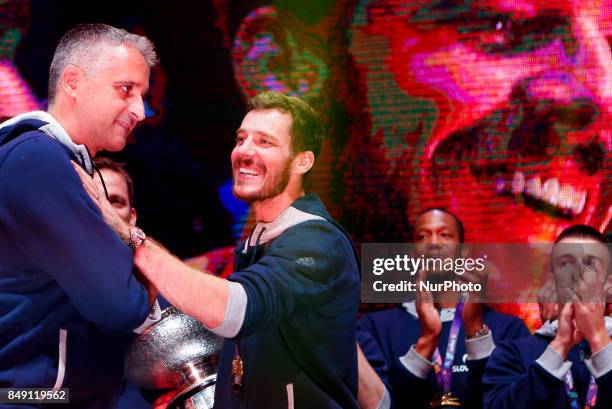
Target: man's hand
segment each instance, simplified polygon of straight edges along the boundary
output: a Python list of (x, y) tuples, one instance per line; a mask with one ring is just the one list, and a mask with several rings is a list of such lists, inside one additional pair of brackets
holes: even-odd
[(103, 189), (99, 188), (91, 177), (76, 163), (72, 162), (74, 168), (81, 180), (84, 188), (101, 212), (105, 222), (118, 234), (122, 241), (128, 243), (130, 239), (130, 226), (122, 220), (104, 194)]
[(361, 409), (374, 409), (378, 408), (379, 404), (383, 397), (385, 389), (385, 387), (382, 381), (370, 364), (358, 344), (357, 345), (358, 381), (358, 400)]
[[(103, 193), (103, 187), (98, 185), (78, 164), (72, 162), (73, 167), (81, 180), (85, 190), (100, 210), (105, 222), (118, 233), (123, 242), (129, 242), (129, 225), (122, 220)], [(135, 276), (142, 285), (147, 289), (149, 301), (149, 306), (152, 306), (157, 298), (158, 292), (154, 285), (139, 271), (135, 269)]]
[(428, 291), (420, 291), (420, 286), (419, 282), (427, 280), (427, 271), (421, 270), (418, 274), (416, 283), (417, 287), (416, 296), (416, 310), (418, 315), (421, 331), (421, 335), (417, 341), (415, 348), (416, 352), (423, 357), (431, 361), (434, 352), (437, 347), (442, 327), (441, 319), (438, 312), (435, 307), (432, 294)]
[(156, 400), (153, 406), (153, 409), (166, 409), (173, 398), (177, 395), (176, 391), (173, 390), (166, 393), (165, 393), (158, 398)]
[(556, 336), (549, 346), (554, 349), (565, 360), (570, 350), (576, 345), (581, 342), (583, 338), (582, 335), (574, 323), (575, 321), (574, 306), (570, 303), (566, 303), (563, 307), (560, 314), (558, 322), (559, 324)]
[(608, 275), (607, 279), (604, 285), (604, 292), (606, 307), (606, 315), (612, 315), (612, 274), (611, 274), (609, 275)]
[(575, 324), (583, 336), (589, 343), (592, 353), (596, 353), (610, 343), (611, 339), (605, 327), (605, 312), (604, 277), (606, 272), (596, 266), (588, 268), (584, 268), (580, 282), (577, 287), (576, 293), (577, 299), (574, 305)]
[(480, 284), (482, 289), (479, 293), (478, 291), (470, 292), (468, 300), (464, 306), (462, 314), (462, 319), (464, 324), (465, 334), (468, 339), (482, 329), (483, 323), (482, 313), (484, 304), (484, 298), (488, 278), (488, 274), (486, 268), (481, 271), (466, 271), (463, 275), (459, 276), (459, 280), (464, 283)]
[(542, 324), (546, 321), (551, 321), (557, 319), (559, 314), (556, 292), (555, 284), (554, 280), (552, 276), (550, 276), (543, 287), (542, 287), (538, 293), (538, 303)]

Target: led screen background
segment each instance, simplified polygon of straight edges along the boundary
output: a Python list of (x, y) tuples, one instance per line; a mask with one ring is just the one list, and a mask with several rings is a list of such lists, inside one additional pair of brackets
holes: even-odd
[(612, 83), (611, 58), (612, 8), (610, 2), (466, 1), (414, 1), (378, 0), (321, 3), (327, 14), (318, 16), (293, 9), (285, 2), (255, 9), (243, 18), (234, 38), (233, 61), (240, 88), (249, 95), (269, 88), (300, 95), (314, 102), (328, 116), (334, 153), (321, 175), (333, 175), (327, 187), (342, 206), (337, 216), (363, 241), (407, 241), (410, 237), (410, 221), (424, 209), (437, 206), (449, 208), (465, 222), (467, 242), (529, 242), (550, 241), (570, 223), (587, 223), (605, 231), (610, 220), (610, 124)]
[[(323, 115), (329, 134), (314, 175), (314, 185), (333, 214), (358, 242), (409, 242), (413, 217), (432, 205), (449, 208), (465, 222), (467, 242), (523, 242), (552, 240), (561, 228), (573, 223), (586, 223), (605, 231), (610, 223), (610, 164), (612, 100), (612, 2), (608, 0), (529, 1), (525, 0), (339, 1), (159, 1), (105, 2), (84, 10), (77, 1), (1, 1), (3, 40), (0, 63), (14, 67), (20, 79), (9, 82), (7, 70), (1, 71), (0, 94), (15, 84), (33, 99), (27, 104), (14, 103), (17, 111), (45, 104), (47, 73), (53, 50), (62, 33), (78, 22), (99, 21), (146, 33), (156, 42), (162, 63), (153, 74), (148, 118), (119, 158), (126, 161), (135, 179), (139, 224), (183, 258), (232, 245), (246, 228), (248, 208), (231, 198), (229, 155), (248, 97), (264, 90), (278, 90), (305, 98)], [(7, 28), (18, 26), (18, 36)]]
[(407, 201), (407, 215), (411, 216), (428, 207), (441, 206), (449, 208), (466, 224), (466, 241), (497, 242), (549, 241), (570, 223), (587, 223), (604, 230), (609, 220), (610, 197), (607, 191), (610, 179), (611, 58), (612, 11), (611, 2), (454, 1), (384, 1), (359, 2), (352, 14), (348, 47), (364, 85), (371, 122), (366, 151), (383, 152), (378, 171), (389, 179), (391, 187)]

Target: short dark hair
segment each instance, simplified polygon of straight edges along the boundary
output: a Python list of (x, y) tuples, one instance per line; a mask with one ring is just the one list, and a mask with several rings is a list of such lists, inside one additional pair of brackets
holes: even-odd
[(456, 227), (458, 234), (460, 243), (464, 243), (465, 237), (465, 229), (463, 224), (461, 220), (455, 215), (447, 209), (442, 207), (430, 207), (419, 213), (416, 218), (415, 221), (423, 215), (429, 212), (434, 211), (439, 211), (447, 214), (452, 217), (455, 222)]
[(117, 162), (107, 157), (99, 157), (94, 159), (93, 163), (95, 168), (101, 171), (105, 169), (118, 173), (125, 179), (128, 189), (128, 195), (129, 203), (130, 207), (134, 208), (134, 188), (133, 181), (131, 177), (125, 168), (125, 164)]
[(559, 235), (555, 241), (554, 244), (558, 243), (562, 240), (569, 237), (584, 238), (589, 238), (600, 242), (607, 245), (606, 237), (599, 231), (593, 227), (588, 225), (581, 224), (577, 224), (566, 228)]
[[(276, 109), (291, 116), (292, 120), (291, 135), (291, 151), (292, 156), (300, 152), (312, 151), (316, 160), (320, 152), (325, 135), (325, 128), (317, 112), (305, 101), (297, 97), (288, 96), (282, 93), (273, 91), (258, 93), (249, 102), (248, 111), (255, 110), (259, 110)], [(310, 171), (303, 176), (303, 186), (306, 186), (309, 178)]]
[(68, 65), (78, 66), (88, 74), (95, 72), (94, 67), (99, 68), (105, 66), (106, 62), (100, 60), (100, 53), (103, 49), (102, 46), (117, 46), (124, 45), (132, 47), (138, 51), (146, 61), (150, 69), (158, 62), (153, 43), (146, 37), (130, 33), (125, 30), (117, 28), (104, 24), (97, 23), (95, 24), (79, 24), (64, 34), (57, 45), (49, 70), (48, 99), (49, 106), (53, 105), (62, 73)]

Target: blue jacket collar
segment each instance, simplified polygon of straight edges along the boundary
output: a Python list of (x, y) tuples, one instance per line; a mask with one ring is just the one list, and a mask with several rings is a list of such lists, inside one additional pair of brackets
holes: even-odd
[(0, 125), (0, 129), (13, 126), (23, 121), (39, 121), (45, 123), (37, 129), (56, 140), (73, 152), (79, 163), (88, 173), (92, 174), (93, 170), (91, 159), (85, 145), (79, 145), (73, 142), (69, 135), (57, 120), (49, 113), (42, 111), (34, 111), (21, 114), (6, 121)]

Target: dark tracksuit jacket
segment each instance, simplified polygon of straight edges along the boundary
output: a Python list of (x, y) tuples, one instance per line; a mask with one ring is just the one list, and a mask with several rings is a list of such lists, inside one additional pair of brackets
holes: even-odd
[[(527, 409), (570, 409), (570, 403), (561, 374), (567, 371), (560, 368), (555, 369), (554, 356), (547, 347), (554, 338), (553, 334), (543, 335), (537, 333), (529, 337), (503, 343), (496, 348), (488, 362), (483, 379), (484, 389), (484, 403), (486, 409), (512, 409), (516, 408)], [(612, 409), (612, 343), (589, 360), (600, 373), (595, 377), (598, 388), (596, 409)], [(583, 341), (569, 352), (566, 362), (571, 362), (571, 371), (581, 407), (583, 409), (591, 376), (591, 372), (586, 363), (592, 355), (587, 341)], [(542, 365), (560, 372), (556, 376)], [(559, 364), (562, 360), (558, 355)]]
[[(38, 112), (21, 116), (0, 129), (0, 388), (31, 387), (46, 388), (61, 387), (70, 389), (70, 404), (61, 407), (105, 409), (114, 407), (122, 378), (125, 335), (145, 320), (149, 309), (147, 291), (132, 275), (132, 255), (129, 249), (105, 223), (95, 204), (89, 198), (71, 164), (71, 159), (87, 167), (91, 167), (86, 149), (73, 143), (60, 125), (49, 114)], [(0, 404), (0, 408), (12, 408), (16, 406)]]
[[(224, 342), (216, 386), (215, 407), (220, 409), (237, 408), (298, 408), (302, 409), (357, 408), (357, 369), (355, 335), (357, 313), (359, 301), (359, 265), (352, 243), (338, 225), (333, 221), (316, 195), (310, 194), (298, 199), (271, 223), (258, 224), (247, 243), (238, 246), (235, 261), (235, 272), (229, 279), (243, 286), (249, 299), (243, 323), (236, 337)], [(237, 350), (244, 362), (243, 386), (237, 394), (231, 390), (231, 362)]]
[[(367, 314), (358, 322), (358, 338), (365, 356), (384, 382), (391, 396), (392, 408), (428, 408), (430, 402), (438, 390), (437, 380), (433, 370), (428, 371), (425, 379), (420, 378), (407, 369), (400, 360), (417, 341), (420, 335), (420, 326), (414, 311), (408, 312), (410, 305), (406, 304), (389, 310)], [(468, 360), (463, 328), (460, 329), (452, 369), (451, 391), (458, 396), (466, 408), (482, 408), (482, 376), (488, 358)], [(502, 340), (521, 338), (529, 335), (529, 331), (519, 318), (497, 312), (486, 306), (483, 312), (484, 323), (490, 328), (493, 341), (496, 345)], [(453, 310), (442, 315), (442, 331), (439, 342), (440, 353), (443, 361), (446, 353)]]

